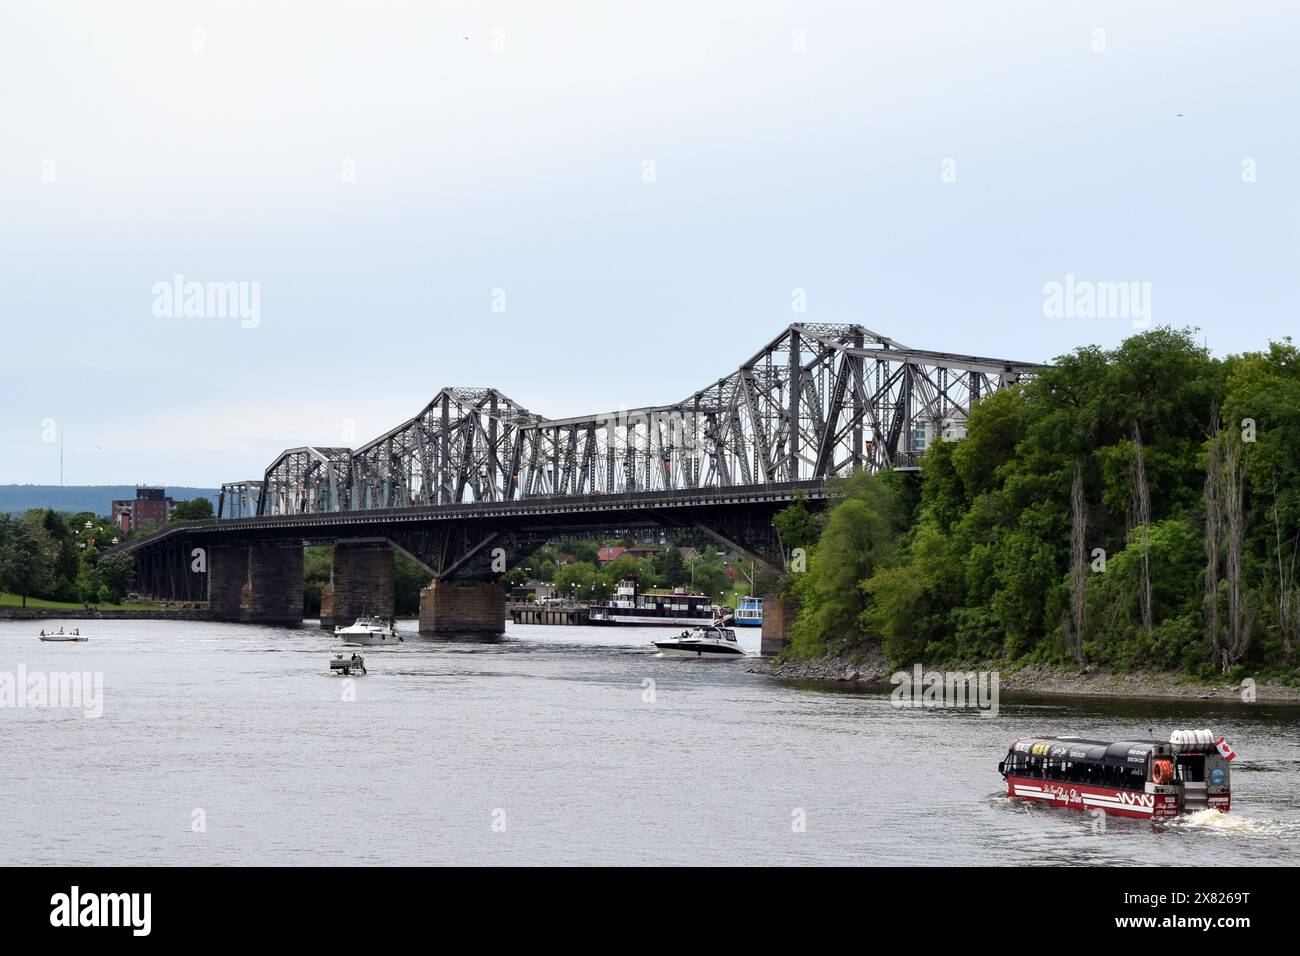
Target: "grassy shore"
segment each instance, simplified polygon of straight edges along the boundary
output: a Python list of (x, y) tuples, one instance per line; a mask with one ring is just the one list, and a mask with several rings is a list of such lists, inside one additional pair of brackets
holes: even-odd
[[(26, 601), (26, 608), (33, 610), (48, 610), (57, 611), (61, 610), (78, 611), (85, 610), (85, 604), (78, 602), (59, 602), (29, 596)], [(120, 604), (94, 603), (92, 609), (120, 611), (154, 611), (161, 610), (161, 606), (156, 604), (142, 603)], [(0, 608), (9, 609), (9, 608), (20, 609), (24, 606), (21, 596), (7, 593), (0, 593)]]

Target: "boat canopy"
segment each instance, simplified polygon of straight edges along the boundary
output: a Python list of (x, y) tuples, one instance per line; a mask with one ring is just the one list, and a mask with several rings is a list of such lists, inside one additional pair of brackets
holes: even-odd
[(1151, 754), (1169, 754), (1169, 744), (1154, 740), (1109, 742), (1070, 738), (1023, 738), (1013, 742), (1011, 752), (1045, 759), (1055, 762), (1065, 761), (1106, 766), (1145, 766)]

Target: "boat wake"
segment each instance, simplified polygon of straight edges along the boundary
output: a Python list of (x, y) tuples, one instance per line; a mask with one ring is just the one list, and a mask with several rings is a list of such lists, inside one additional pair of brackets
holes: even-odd
[(1245, 817), (1235, 810), (1224, 814), (1214, 809), (1201, 809), (1163, 822), (1164, 828), (1175, 831), (1212, 832), (1235, 836), (1256, 837), (1300, 836), (1300, 821), (1286, 821)]

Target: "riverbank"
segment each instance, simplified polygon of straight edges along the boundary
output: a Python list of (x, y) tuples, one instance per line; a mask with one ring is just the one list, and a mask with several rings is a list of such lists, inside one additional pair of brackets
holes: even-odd
[[(998, 665), (984, 664), (948, 668), (963, 671), (998, 671), (999, 692), (1049, 695), (1149, 699), (1185, 698), (1242, 701), (1244, 689), (1241, 683), (1195, 681), (1177, 673), (1149, 672), (1117, 673), (1098, 669), (1082, 672), (1075, 668), (1032, 665), (1013, 670)], [(853, 684), (866, 688), (892, 689), (891, 676), (899, 670), (875, 650), (856, 661), (840, 657), (780, 661), (766, 658), (750, 666), (748, 671), (787, 680)], [(1257, 702), (1300, 704), (1300, 688), (1279, 683), (1257, 683), (1253, 689)]]
[(102, 609), (0, 608), (0, 620), (185, 620), (194, 621), (212, 619), (208, 609), (128, 609)]

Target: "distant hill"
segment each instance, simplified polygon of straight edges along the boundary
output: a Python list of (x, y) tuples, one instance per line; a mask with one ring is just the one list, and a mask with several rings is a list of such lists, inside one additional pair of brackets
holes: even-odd
[[(106, 516), (110, 513), (112, 500), (133, 499), (136, 493), (135, 485), (85, 485), (69, 486), (0, 484), (0, 512), (21, 513), (31, 508), (50, 508), (57, 511), (72, 513), (87, 511)], [(178, 501), (208, 497), (216, 508), (219, 489), (178, 486), (167, 486), (167, 495)]]

